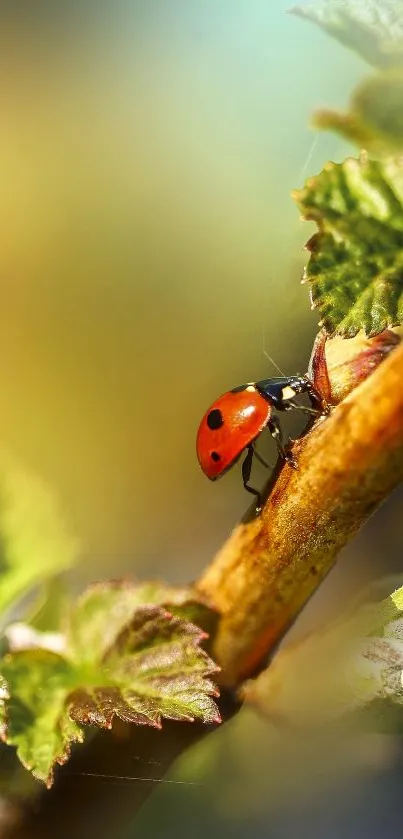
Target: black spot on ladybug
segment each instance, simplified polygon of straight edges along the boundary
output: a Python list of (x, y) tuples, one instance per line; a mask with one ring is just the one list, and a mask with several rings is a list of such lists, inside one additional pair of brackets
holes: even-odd
[(224, 420), (221, 411), (218, 409), (214, 409), (209, 412), (207, 419), (207, 423), (208, 427), (212, 430), (217, 430), (223, 426)]
[(211, 457), (214, 462), (219, 462), (221, 459), (221, 457), (218, 452), (214, 451), (211, 453)]

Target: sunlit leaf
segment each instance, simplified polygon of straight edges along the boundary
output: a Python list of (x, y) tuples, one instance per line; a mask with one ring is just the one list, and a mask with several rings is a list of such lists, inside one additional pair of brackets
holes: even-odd
[[(131, 620), (136, 609), (145, 605), (162, 605), (176, 616), (195, 622), (204, 629), (208, 623), (209, 630), (215, 617), (203, 602), (198, 600), (190, 587), (170, 587), (159, 581), (146, 582), (138, 585), (129, 580), (118, 580), (97, 583), (89, 587), (77, 602), (71, 614), (67, 632), (67, 642), (73, 655), (90, 661), (101, 657), (112, 644), (117, 636)], [(107, 613), (108, 620), (104, 621)]]
[(179, 610), (192, 602), (190, 591), (169, 588), (159, 584), (147, 584), (137, 587), (127, 582), (94, 585), (78, 602), (71, 616), (65, 639), (67, 645), (63, 656), (49, 650), (49, 635), (31, 629), (26, 642), (29, 647), (35, 636), (37, 649), (21, 649), (25, 635), (20, 633), (16, 651), (8, 653), (0, 664), (0, 668), (6, 681), (3, 702), (3, 740), (17, 747), (20, 760), (39, 779), (51, 786), (55, 764), (68, 760), (72, 743), (83, 739), (83, 728), (86, 724), (110, 729), (116, 716), (125, 722), (161, 728), (162, 718), (186, 721), (199, 720), (209, 725), (221, 721), (215, 699), (218, 692), (212, 677), (218, 669), (200, 645), (207, 638), (203, 630), (160, 605), (151, 604), (152, 599), (171, 599)]
[(49, 651), (36, 649), (10, 654), (1, 663), (2, 673), (7, 682), (10, 698), (6, 703), (6, 730), (4, 736), (5, 742), (16, 747), (18, 756), (25, 767), (32, 771), (33, 775), (50, 786), (53, 779), (53, 770), (56, 763), (63, 764), (69, 758), (72, 742), (82, 742), (83, 738), (82, 730), (69, 716), (66, 702), (69, 694), (75, 686), (76, 674), (74, 667), (65, 659)]
[(346, 3), (339, 0), (324, 0), (324, 2), (316, 2), (303, 6), (293, 7), (290, 12), (313, 22), (345, 46), (355, 51), (370, 64), (382, 68), (387, 68), (403, 64), (403, 0), (350, 0)]
[(181, 721), (199, 719), (206, 723), (219, 722), (218, 710), (211, 696), (218, 693), (215, 685), (207, 676), (217, 672), (217, 668), (200, 646), (206, 635), (195, 625), (174, 616), (157, 606), (145, 606), (138, 609), (129, 626), (125, 628), (105, 657), (104, 664), (107, 671), (113, 672), (115, 681), (124, 686), (124, 696), (127, 702), (138, 711), (146, 715), (157, 715), (156, 723), (160, 724), (160, 716)]
[(302, 190), (294, 192), (294, 196), (305, 220), (312, 220), (317, 223), (318, 231), (307, 244), (310, 255), (304, 278), (310, 282), (312, 306), (320, 310), (323, 325), (328, 333), (352, 337), (361, 329), (370, 337), (389, 327), (401, 324), (403, 320), (403, 168), (397, 160), (373, 161), (363, 156), (359, 159), (348, 158), (341, 164), (328, 163), (318, 176), (309, 179)]

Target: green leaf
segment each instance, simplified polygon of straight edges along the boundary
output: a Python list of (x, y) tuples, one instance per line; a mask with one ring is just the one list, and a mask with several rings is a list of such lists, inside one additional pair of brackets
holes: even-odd
[(69, 533), (56, 501), (48, 487), (37, 477), (29, 474), (13, 460), (4, 454), (0, 454), (0, 616), (13, 605), (18, 598), (53, 575), (72, 566), (77, 558), (77, 542)]
[(50, 637), (44, 634), (41, 648), (41, 633), (34, 633), (39, 645), (36, 649), (20, 649), (7, 655), (0, 664), (8, 692), (4, 694), (5, 722), (2, 734), (4, 741), (17, 747), (20, 759), (36, 776), (50, 786), (53, 779), (54, 764), (67, 761), (72, 743), (83, 739), (83, 726), (88, 725), (111, 729), (115, 716), (126, 722), (161, 728), (162, 717), (176, 720), (218, 723), (220, 718), (215, 699), (218, 693), (215, 683), (209, 678), (218, 669), (200, 645), (206, 638), (204, 631), (160, 605), (150, 604), (150, 600), (170, 599), (179, 611), (190, 604), (190, 590), (171, 589), (160, 584), (147, 584), (137, 587), (127, 582), (114, 582), (92, 586), (77, 603), (66, 632), (66, 651), (64, 656), (46, 649)]
[(182, 621), (159, 607), (146, 606), (137, 610), (130, 626), (126, 628), (105, 657), (99, 672), (103, 679), (103, 686), (99, 677), (95, 685), (78, 689), (70, 699), (70, 715), (78, 722), (110, 728), (114, 717), (118, 716), (122, 721), (161, 727), (161, 718), (191, 721), (198, 719), (206, 723), (219, 722), (218, 710), (212, 696), (218, 694), (214, 683), (205, 677), (218, 670), (198, 645), (205, 635), (193, 625)]
[(372, 161), (363, 156), (359, 159), (349, 158), (341, 164), (328, 163), (318, 176), (309, 179), (303, 189), (293, 194), (305, 220), (314, 220), (319, 230), (306, 245), (311, 254), (305, 273), (305, 280), (310, 282), (312, 307), (320, 309), (321, 323), (329, 334), (339, 334), (345, 337), (353, 337), (361, 328), (369, 336), (375, 335), (387, 328), (401, 324), (403, 320), (403, 168), (396, 160)]
[(320, 110), (314, 114), (313, 123), (315, 127), (324, 130), (332, 130), (377, 156), (399, 152), (403, 149), (403, 112), (401, 107), (403, 99), (403, 73), (401, 69), (382, 73), (365, 80), (363, 84), (358, 87), (351, 99), (349, 111), (344, 114), (329, 110)]
[(160, 725), (161, 716), (171, 719), (192, 721), (197, 718), (207, 723), (219, 722), (218, 710), (210, 695), (217, 695), (217, 687), (206, 676), (215, 673), (218, 669), (199, 646), (206, 636), (198, 627), (171, 614), (158, 606), (145, 606), (138, 609), (129, 626), (124, 629), (104, 658), (105, 670), (113, 672), (116, 683), (125, 686), (123, 694), (128, 703), (140, 713), (153, 719), (156, 725)]
[(6, 680), (10, 697), (6, 702), (6, 729), (3, 735), (5, 742), (16, 747), (18, 756), (23, 764), (38, 779), (44, 781), (50, 787), (53, 780), (54, 764), (64, 764), (69, 756), (72, 743), (83, 741), (83, 733), (79, 726), (70, 718), (66, 704), (68, 696), (75, 684), (75, 672), (73, 666), (63, 658), (49, 651), (36, 649), (20, 652), (6, 656), (1, 665), (3, 675)]
[(371, 65), (381, 68), (386, 68), (403, 65), (403, 0), (351, 0), (347, 3), (340, 0), (325, 0), (325, 2), (317, 2), (307, 6), (291, 8), (290, 13), (313, 22), (344, 45), (357, 53)]
[[(72, 655), (90, 661), (100, 658), (113, 643), (117, 636), (131, 620), (136, 609), (145, 605), (162, 605), (176, 616), (193, 621), (199, 626), (211, 629), (215, 616), (202, 600), (197, 600), (195, 592), (190, 587), (170, 587), (158, 581), (148, 582), (138, 585), (127, 579), (97, 583), (89, 587), (78, 601), (72, 612), (67, 631), (67, 643)], [(107, 614), (108, 620), (104, 621)]]

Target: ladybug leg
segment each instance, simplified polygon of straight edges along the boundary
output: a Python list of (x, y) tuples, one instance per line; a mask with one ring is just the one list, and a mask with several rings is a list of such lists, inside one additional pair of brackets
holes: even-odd
[(254, 495), (258, 498), (260, 503), (260, 493), (249, 485), (249, 480), (251, 475), (251, 471), (252, 467), (253, 457), (255, 453), (252, 446), (248, 446), (247, 453), (242, 465), (242, 475), (244, 488), (249, 492)]
[(307, 414), (311, 416), (318, 416), (323, 415), (323, 411), (316, 408), (305, 406), (292, 401), (288, 401), (287, 406), (288, 406), (286, 410), (288, 410), (291, 408), (296, 409), (303, 413)]
[(252, 445), (254, 454), (257, 460), (266, 468), (273, 468), (273, 466), (265, 461), (255, 447), (253, 443)]
[(276, 442), (279, 455), (290, 465), (294, 468), (297, 468), (297, 464), (293, 456), (285, 449), (283, 440), (283, 436), (281, 428), (279, 423), (276, 417), (272, 417), (267, 424), (271, 435), (272, 435)]

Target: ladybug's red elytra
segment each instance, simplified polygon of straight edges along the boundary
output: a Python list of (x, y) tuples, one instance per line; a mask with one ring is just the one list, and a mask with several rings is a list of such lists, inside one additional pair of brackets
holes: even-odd
[[(273, 409), (280, 411), (288, 411), (294, 408), (314, 416), (318, 416), (328, 413), (328, 408), (307, 375), (266, 379), (237, 387), (218, 398), (206, 412), (200, 424), (197, 436), (197, 457), (204, 474), (211, 480), (216, 480), (226, 473), (236, 462), (245, 450), (246, 454), (242, 467), (243, 484), (246, 490), (260, 499), (260, 493), (248, 484), (254, 456), (267, 466), (254, 447), (256, 439), (266, 426), (275, 440), (280, 456), (294, 467), (296, 466), (294, 458), (284, 447), (282, 431), (277, 417), (273, 415)], [(295, 402), (294, 397), (305, 392), (309, 397), (312, 407), (306, 407)]]

